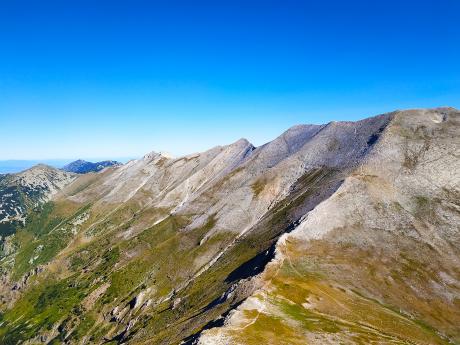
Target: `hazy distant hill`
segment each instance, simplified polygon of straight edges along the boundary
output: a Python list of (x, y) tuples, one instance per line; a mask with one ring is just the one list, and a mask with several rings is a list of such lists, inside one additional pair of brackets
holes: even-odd
[[(257, 148), (244, 139), (203, 152), (176, 158), (153, 152), (123, 165), (94, 174), (55, 176), (60, 182), (60, 192), (52, 194), (40, 210), (19, 216), (29, 220), (3, 241), (0, 259), (0, 344), (193, 344), (360, 344), (443, 345), (460, 344), (460, 112), (452, 107), (391, 112), (355, 122), (331, 122), (325, 125), (296, 125), (268, 143)], [(5, 188), (0, 193), (7, 199), (12, 192)], [(42, 181), (33, 175), (24, 181)]]
[(113, 160), (107, 161), (103, 161), (94, 163), (83, 160), (77, 160), (62, 167), (62, 170), (75, 173), (82, 174), (90, 172), (97, 172), (107, 167), (120, 165), (121, 163)]

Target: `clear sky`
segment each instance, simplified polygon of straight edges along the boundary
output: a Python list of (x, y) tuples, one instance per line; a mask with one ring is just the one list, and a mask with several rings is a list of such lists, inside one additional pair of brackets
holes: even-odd
[(204, 150), (218, 144), (227, 144), (244, 136), (257, 146), (272, 139), (290, 126), (300, 123), (322, 123), (334, 120), (354, 120), (396, 109), (448, 105), (460, 108), (460, 0), (315, 1), (299, 0), (165, 1), (29, 0), (0, 0), (0, 159), (27, 159), (140, 156), (149, 151), (168, 151), (176, 155)]

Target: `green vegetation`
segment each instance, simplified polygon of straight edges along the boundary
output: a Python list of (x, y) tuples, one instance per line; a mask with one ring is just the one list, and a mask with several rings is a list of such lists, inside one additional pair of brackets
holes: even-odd
[[(56, 204), (48, 203), (43, 206), (44, 211), (31, 215), (26, 227), (17, 233), (16, 239), (19, 249), (15, 257), (15, 264), (13, 274), (13, 279), (17, 279), (36, 266), (47, 263), (55, 257), (57, 253), (65, 247), (74, 236), (71, 230), (73, 226), (71, 222), (89, 209), (90, 205), (86, 205), (78, 209), (74, 214), (67, 216), (56, 209)], [(73, 210), (67, 204), (68, 210)]]
[(1, 322), (4, 322), (0, 331), (0, 342), (6, 344), (15, 344), (22, 341), (33, 338), (37, 335), (39, 331), (45, 330), (50, 331), (61, 318), (70, 314), (73, 308), (83, 299), (86, 294), (88, 286), (83, 282), (79, 282), (79, 286), (75, 284), (75, 276), (55, 282), (51, 281), (41, 281), (39, 285), (34, 286), (29, 289), (28, 293), (15, 304), (13, 308), (7, 311), (2, 317)]
[(257, 180), (251, 185), (254, 195), (254, 197), (258, 197), (260, 193), (264, 190), (266, 185), (266, 181), (263, 179), (261, 178)]
[[(228, 331), (234, 341), (239, 344), (280, 343), (287, 341), (293, 344), (300, 344), (306, 341), (304, 334), (324, 336), (328, 334), (338, 334), (344, 342), (347, 338), (349, 343), (364, 344), (386, 341), (393, 344), (442, 344), (447, 345), (447, 341), (439, 336), (430, 326), (374, 299), (365, 296), (360, 292), (356, 290), (351, 291), (341, 287), (337, 281), (337, 275), (329, 275), (327, 268), (332, 266), (325, 262), (323, 266), (318, 266), (312, 271), (313, 265), (304, 265), (305, 260), (322, 259), (313, 253), (304, 258), (285, 260), (276, 271), (276, 275), (270, 280), (270, 287), (264, 294), (256, 295), (266, 306), (263, 311), (251, 310), (244, 310), (244, 314), (247, 321), (235, 331), (231, 327)], [(315, 246), (322, 246), (319, 241)]]

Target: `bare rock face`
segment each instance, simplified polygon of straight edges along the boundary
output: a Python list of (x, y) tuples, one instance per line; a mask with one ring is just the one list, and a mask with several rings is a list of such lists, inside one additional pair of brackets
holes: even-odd
[(207, 330), (200, 340), (200, 344), (244, 344), (261, 343), (318, 344), (390, 343), (443, 344), (460, 342), (460, 275), (458, 269), (460, 262), (459, 202), (460, 184), (460, 113), (453, 109), (434, 109), (397, 112), (367, 157), (347, 178), (333, 195), (304, 216), (301, 222), (293, 232), (282, 236), (277, 245), (277, 255), (262, 274), (265, 283), (229, 317), (224, 327)]
[(45, 268), (29, 278), (26, 285), (19, 290), (16, 303), (1, 303), (0, 342), (18, 343), (34, 339), (74, 344), (93, 343), (136, 343), (270, 344), (352, 344), (356, 343), (445, 344), (459, 341), (459, 228), (460, 221), (459, 160), (459, 111), (449, 108), (392, 112), (355, 122), (332, 122), (328, 124), (294, 126), (271, 142), (257, 148), (244, 139), (203, 152), (175, 158), (163, 153), (152, 152), (137, 160), (93, 174), (81, 175), (64, 186), (46, 188), (61, 191), (52, 195), (53, 210), (37, 215), (36, 223), (27, 226), (1, 256), (0, 267), (8, 284), (19, 282), (38, 265)]

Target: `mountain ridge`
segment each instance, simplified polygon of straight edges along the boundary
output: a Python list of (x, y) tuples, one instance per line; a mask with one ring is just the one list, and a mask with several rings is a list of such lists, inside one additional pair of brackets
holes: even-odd
[[(256, 148), (244, 139), (203, 152), (176, 158), (154, 153), (112, 169), (106, 169), (96, 174), (82, 174), (64, 186), (44, 207), (50, 211), (36, 214), (26, 226), (7, 239), (8, 248), (1, 257), (0, 305), (4, 330), (0, 330), (0, 340), (9, 343), (26, 341), (35, 342), (164, 344), (186, 342), (251, 344), (272, 341), (299, 343), (321, 339), (322, 343), (375, 341), (384, 334), (403, 343), (424, 343), (423, 336), (435, 344), (444, 344), (444, 338), (428, 333), (418, 324), (382, 311), (381, 304), (398, 306), (450, 339), (458, 339), (460, 330), (430, 316), (423, 298), (410, 291), (398, 280), (386, 282), (390, 297), (385, 297), (366, 274), (360, 272), (354, 256), (346, 253), (355, 247), (355, 238), (362, 238), (357, 243), (375, 243), (374, 252), (356, 251), (363, 260), (369, 259), (378, 278), (386, 271), (378, 251), (400, 252), (373, 239), (387, 233), (376, 230), (381, 216), (395, 228), (420, 230), (434, 226), (423, 214), (431, 204), (450, 219), (435, 218), (449, 242), (459, 236), (452, 224), (456, 216), (454, 195), (460, 178), (455, 169), (431, 178), (434, 160), (445, 170), (458, 165), (458, 159), (449, 154), (458, 150), (459, 112), (454, 109), (437, 109), (398, 111), (354, 122), (334, 122), (324, 125), (293, 126), (271, 142)], [(418, 289), (432, 292), (435, 303), (432, 312), (446, 311), (452, 319), (457, 317), (450, 303), (438, 291), (458, 297), (454, 287), (460, 279), (447, 258), (454, 258), (452, 251), (440, 250), (438, 264), (453, 283), (444, 290), (431, 289), (428, 281), (418, 281)], [(326, 292), (351, 309), (348, 296), (355, 291), (369, 299), (354, 299), (367, 311), (372, 307), (379, 312), (365, 322), (378, 333), (355, 324), (358, 313), (343, 314), (338, 304), (319, 291), (327, 288)], [(318, 231), (313, 222), (333, 229), (337, 244), (327, 236), (311, 238), (298, 235)], [(393, 230), (392, 235), (409, 249), (425, 250), (417, 237), (406, 237)], [(361, 283), (355, 285), (321, 261), (324, 256), (351, 276), (359, 276)], [(427, 179), (441, 184), (451, 191), (432, 194)], [(400, 288), (403, 296), (417, 302), (411, 306), (393, 295)], [(227, 316), (225, 326), (211, 329), (222, 314)], [(348, 292), (344, 295), (327, 287), (328, 282)], [(329, 278), (325, 282), (309, 279), (319, 273)], [(325, 301), (310, 300), (304, 290), (308, 284), (311, 296)], [(405, 255), (410, 260), (421, 260), (409, 250)], [(239, 327), (244, 327), (244, 338), (236, 336)], [(344, 253), (345, 263), (331, 253)], [(396, 201), (410, 213), (410, 217), (398, 208)], [(406, 267), (405, 275), (412, 280), (412, 272)], [(297, 292), (284, 287), (284, 283), (294, 286)], [(278, 270), (282, 281), (272, 278)], [(337, 249), (316, 255), (326, 248)], [(342, 241), (352, 247), (340, 247)], [(401, 266), (394, 264), (400, 275)], [(400, 328), (388, 327), (393, 322)]]
[(106, 161), (94, 162), (96, 163), (86, 161), (81, 159), (72, 162), (60, 168), (65, 171), (75, 173), (82, 174), (90, 172), (98, 172), (107, 167), (122, 165), (119, 162), (110, 160)]
[(30, 210), (35, 209), (47, 201), (75, 178), (74, 174), (62, 171), (44, 164), (39, 164), (21, 172), (13, 174), (6, 174), (0, 175), (0, 217), (1, 231), (0, 235), (3, 239), (7, 235), (14, 233), (14, 227), (21, 224), (25, 224), (27, 214)]
[[(327, 231), (343, 229), (347, 229), (351, 225), (346, 225), (342, 219), (337, 221), (339, 225), (326, 225), (327, 223), (334, 224), (334, 221), (325, 215), (334, 214), (335, 218), (343, 212), (336, 207), (332, 210), (326, 210), (331, 203), (337, 203), (340, 198), (350, 195), (356, 198), (356, 193), (363, 191), (363, 187), (360, 187), (353, 192), (349, 191), (359, 180), (364, 179), (358, 184), (372, 186), (376, 177), (372, 177), (372, 181), (366, 181), (367, 176), (375, 176), (374, 173), (370, 174), (370, 169), (379, 169), (382, 164), (381, 153), (386, 151), (382, 146), (389, 140), (394, 139), (384, 132), (385, 139), (379, 145), (376, 152), (371, 155), (360, 170), (345, 179), (344, 184), (329, 198), (319, 205), (301, 221), (299, 226), (291, 233), (283, 235), (278, 242), (276, 258), (270, 263), (263, 275), (265, 281), (260, 290), (258, 290), (238, 308), (236, 312), (229, 317), (225, 324), (221, 329), (217, 328), (206, 331), (204, 336), (200, 340), (199, 344), (219, 344), (223, 343), (250, 344), (256, 339), (260, 342), (278, 339), (277, 341), (293, 344), (308, 342), (314, 344), (334, 344), (340, 341), (348, 343), (375, 341), (380, 338), (378, 335), (368, 330), (364, 332), (358, 329), (358, 324), (354, 329), (343, 323), (343, 315), (347, 315), (345, 308), (350, 308), (350, 302), (351, 298), (347, 297), (345, 291), (355, 295), (353, 298), (356, 303), (366, 303), (371, 299), (364, 295), (369, 294), (369, 289), (366, 294), (356, 293), (353, 289), (349, 290), (344, 283), (345, 278), (341, 277), (342, 281), (333, 278), (328, 282), (333, 285), (326, 290), (319, 279), (310, 277), (301, 267), (307, 262), (306, 258), (313, 259), (317, 262), (325, 261), (320, 258), (316, 258), (314, 253), (306, 255), (302, 258), (303, 262), (295, 261), (292, 257), (299, 256), (299, 245), (310, 249), (302, 249), (302, 251), (308, 250), (313, 251), (313, 248), (321, 248), (320, 242), (324, 242), (323, 246), (330, 242), (339, 244), (348, 238), (337, 233), (338, 239), (329, 236), (327, 241), (321, 240), (327, 236)], [(453, 327), (449, 327), (449, 322), (444, 321), (444, 325), (448, 328), (443, 332), (435, 332), (427, 326), (425, 329), (417, 329), (417, 323), (410, 320), (418, 317), (414, 315), (414, 307), (407, 304), (407, 302), (403, 302), (403, 296), (407, 296), (407, 289), (405, 283), (401, 283), (401, 290), (394, 292), (392, 298), (398, 300), (397, 306), (405, 305), (406, 312), (397, 316), (403, 318), (407, 318), (405, 322), (410, 323), (406, 326), (407, 332), (404, 336), (408, 343), (414, 342), (418, 344), (438, 343), (447, 344), (453, 335), (446, 336), (446, 333), (455, 332), (459, 337), (458, 328)], [(291, 291), (291, 296), (285, 292), (280, 291), (276, 276), (280, 270), (285, 270), (284, 266), (288, 266), (292, 271), (292, 273), (283, 272), (285, 281), (292, 281), (293, 289), (298, 288), (299, 290), (295, 293)], [(317, 332), (308, 332), (310, 326), (303, 328), (288, 322), (301, 315), (306, 319), (317, 323)], [(269, 325), (273, 325), (273, 317), (284, 320), (283, 325), (276, 325), (279, 329), (278, 332), (284, 334), (283, 339), (278, 338), (279, 334), (268, 332), (264, 335), (256, 332), (257, 327), (268, 330)], [(449, 317), (458, 319), (460, 316), (450, 305), (453, 302), (446, 301), (441, 298), (435, 303), (447, 303), (443, 306), (437, 307), (445, 314), (449, 312)], [(281, 302), (274, 302), (274, 298), (284, 298), (296, 308), (301, 307), (296, 312), (300, 314), (293, 314), (285, 309), (280, 309)], [(385, 324), (389, 337), (388, 341), (402, 341), (401, 336), (397, 329)], [(342, 308), (337, 310), (331, 309), (332, 305), (328, 305), (319, 301), (322, 298), (328, 299), (328, 296), (337, 300), (337, 304)], [(405, 278), (417, 288), (429, 289), (430, 287), (415, 281), (413, 276), (406, 272), (404, 278)], [(450, 257), (448, 262), (444, 261), (444, 268), (458, 264), (459, 259), (458, 253)], [(372, 318), (374, 312), (368, 311), (370, 316), (365, 316), (361, 315), (358, 322), (374, 322), (373, 327), (377, 326)], [(375, 297), (380, 305), (378, 308), (388, 308), (384, 304), (389, 302), (382, 302), (389, 297), (385, 297), (385, 293), (380, 292), (380, 297)], [(435, 113), (431, 120), (436, 124), (447, 121), (446, 114), (442, 114), (443, 109), (441, 109), (442, 120), (440, 122), (440, 117)], [(455, 212), (450, 215), (456, 217), (457, 221), (452, 220), (447, 224), (448, 228), (454, 229), (459, 220), (459, 214)], [(429, 303), (434, 304), (436, 293), (436, 289), (431, 288)], [(427, 185), (422, 184), (417, 193), (426, 193)], [(385, 225), (378, 225), (384, 229), (392, 226), (388, 220), (392, 218), (387, 218)], [(459, 236), (458, 231), (455, 237), (450, 236), (446, 238), (456, 241), (458, 246)], [(456, 181), (458, 189), (459, 177), (455, 172), (452, 176)], [(319, 252), (328, 257), (329, 261), (335, 254), (328, 254), (324, 252)], [(348, 315), (348, 321), (355, 321), (356, 316), (352, 315)], [(367, 201), (359, 207), (366, 207), (373, 204)], [(397, 213), (392, 209), (389, 217), (394, 217)], [(360, 249), (367, 244), (360, 239)], [(351, 207), (346, 205), (342, 202), (341, 206), (345, 209)], [(362, 305), (362, 310), (368, 310), (369, 306)], [(417, 267), (419, 274), (427, 274)], [(335, 331), (327, 331), (328, 327), (331, 328), (336, 327)], [(430, 323), (432, 324), (437, 322), (439, 327), (439, 320), (434, 321), (433, 318)], [(444, 179), (445, 183), (450, 183), (451, 178)], [(322, 266), (323, 272), (327, 272), (327, 266)], [(389, 315), (382, 314), (381, 318), (389, 318)], [(374, 293), (380, 289), (377, 287), (373, 287)], [(395, 268), (402, 264), (394, 262)], [(448, 279), (453, 282), (452, 276), (447, 275)], [(388, 313), (388, 310), (382, 309), (381, 313)], [(404, 122), (404, 118), (399, 117), (398, 121)], [(343, 335), (339, 338), (336, 336), (337, 332)], [(347, 258), (348, 262), (353, 263), (353, 259)], [(413, 169), (410, 163), (406, 168)], [(420, 201), (421, 196), (417, 196), (415, 199)], [(457, 123), (454, 125), (458, 126), (458, 110), (457, 112)], [(368, 221), (375, 219), (367, 216)], [(308, 242), (315, 243), (306, 247)], [(254, 326), (258, 323), (266, 326)], [(311, 269), (312, 273), (320, 270)], [(262, 314), (265, 319), (260, 322)], [(414, 190), (411, 190), (408, 194), (413, 194)], [(346, 330), (351, 333), (343, 332), (341, 329)], [(455, 111), (454, 109), (447, 109), (447, 111)], [(458, 134), (458, 129), (452, 132)], [(386, 266), (381, 266), (376, 270), (381, 269)], [(395, 332), (400, 337), (394, 337)], [(419, 255), (416, 261), (421, 260)], [(420, 303), (424, 300), (419, 297)], [(274, 292), (278, 290), (279, 296)], [(303, 295), (305, 299), (298, 298)], [(455, 150), (455, 145), (450, 148)], [(456, 164), (458, 168), (459, 163), (457, 160)], [(351, 208), (354, 212), (358, 209)], [(450, 292), (455, 294), (455, 289)], [(390, 249), (397, 253), (396, 249)], [(353, 285), (349, 281), (347, 285)], [(245, 331), (252, 328), (255, 330)], [(245, 329), (244, 333), (239, 331)], [(334, 323), (340, 326), (333, 326)], [(365, 276), (365, 274), (360, 274), (360, 276)], [(354, 217), (349, 215), (350, 219)], [(396, 221), (392, 219), (393, 224)], [(299, 275), (296, 279), (293, 277)], [(457, 297), (459, 296), (457, 289)], [(348, 200), (349, 203), (353, 200)], [(361, 292), (363, 288), (361, 285)], [(270, 338), (263, 338), (266, 336)]]

